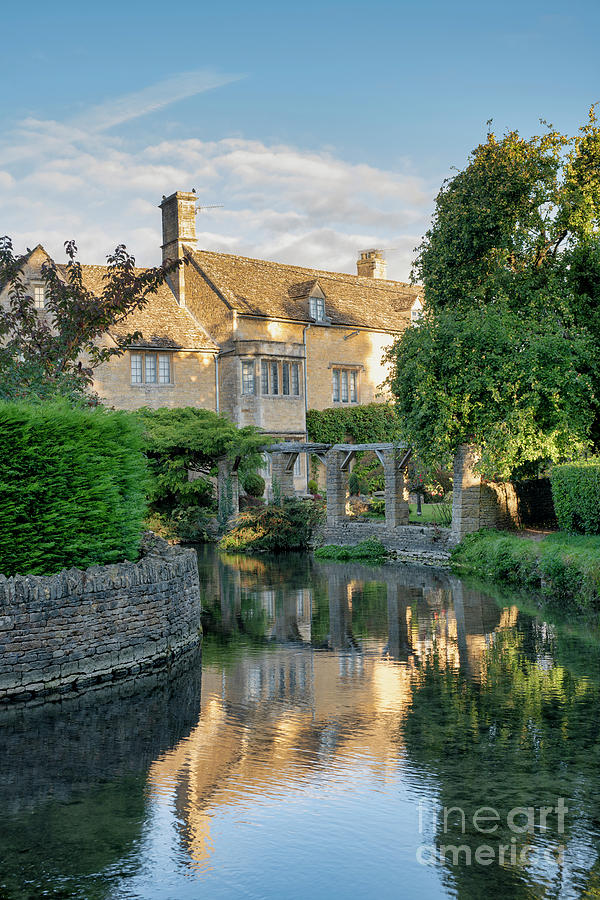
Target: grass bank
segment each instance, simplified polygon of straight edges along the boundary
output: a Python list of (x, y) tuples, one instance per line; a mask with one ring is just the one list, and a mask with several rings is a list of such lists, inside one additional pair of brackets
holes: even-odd
[(486, 530), (468, 536), (452, 551), (451, 562), (453, 570), (458, 574), (493, 580), (516, 587), (540, 591), (547, 603), (565, 609), (588, 613), (600, 613), (600, 536), (582, 536), (559, 533), (549, 535), (539, 541), (507, 532)]
[[(417, 505), (411, 503), (409, 506), (409, 522), (413, 524), (440, 525), (438, 526), (450, 527), (451, 521), (451, 504), (445, 504), (435, 503), (429, 504), (423, 503), (421, 515), (417, 515)], [(375, 501), (372, 510), (362, 514), (364, 518), (368, 518), (376, 520), (385, 520), (384, 501)]]
[(326, 545), (319, 548), (314, 551), (314, 556), (321, 559), (330, 559), (340, 561), (354, 561), (380, 563), (384, 561), (388, 556), (388, 552), (381, 542), (376, 538), (369, 538), (356, 545), (352, 546)]

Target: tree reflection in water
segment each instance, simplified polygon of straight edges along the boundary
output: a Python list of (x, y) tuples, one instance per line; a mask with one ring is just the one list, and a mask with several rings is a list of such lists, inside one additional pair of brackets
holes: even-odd
[[(0, 793), (0, 866), (8, 898), (39, 897), (40, 887), (65, 890), (64, 896), (157, 899), (205, 896), (318, 897), (372, 896), (547, 897), (597, 895), (598, 811), (598, 714), (600, 707), (597, 646), (590, 637), (542, 623), (507, 600), (467, 586), (445, 573), (415, 568), (317, 562), (308, 557), (221, 557), (210, 547), (199, 551), (205, 627), (200, 708), (200, 666), (190, 663), (180, 676), (139, 694), (100, 703), (91, 698), (69, 714), (34, 711), (0, 727), (8, 750)], [(446, 860), (432, 870), (419, 865), (416, 854), (421, 843), (462, 845), (474, 852), (480, 842), (512, 844), (519, 849), (530, 846), (553, 852), (567, 845), (562, 862), (531, 857), (524, 863), (484, 866)], [(547, 831), (514, 835), (505, 819), (514, 806), (554, 806), (561, 795), (570, 809), (563, 836), (550, 816)], [(473, 815), (480, 806), (495, 807), (503, 824), (494, 835), (480, 835), (473, 826)], [(465, 813), (465, 829), (458, 814), (432, 822), (431, 812), (457, 806)], [(419, 801), (423, 801), (423, 833), (419, 833)]]

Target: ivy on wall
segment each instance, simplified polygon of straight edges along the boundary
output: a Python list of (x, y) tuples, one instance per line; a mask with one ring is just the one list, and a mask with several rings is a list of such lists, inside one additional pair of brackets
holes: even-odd
[(328, 408), (323, 410), (309, 410), (306, 417), (309, 440), (321, 443), (341, 443), (346, 442), (363, 443), (389, 442), (401, 439), (399, 419), (393, 406), (386, 403), (372, 403), (361, 406)]

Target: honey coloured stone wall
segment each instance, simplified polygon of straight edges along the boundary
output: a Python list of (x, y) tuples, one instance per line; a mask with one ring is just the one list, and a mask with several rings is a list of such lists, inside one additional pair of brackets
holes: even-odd
[[(172, 384), (131, 384), (131, 354), (127, 352), (101, 365), (95, 370), (93, 387), (103, 401), (120, 409), (134, 410), (143, 407), (157, 408), (162, 407), (172, 408), (189, 406), (214, 410), (216, 406), (216, 389), (214, 353), (195, 351), (175, 351), (170, 353)], [(151, 352), (161, 352), (160, 349)]]
[(0, 701), (31, 701), (37, 698), (81, 689), (149, 668), (159, 667), (201, 642), (201, 606), (196, 551), (172, 547), (155, 538), (147, 541), (143, 557), (138, 562), (65, 570), (53, 576), (0, 576)]

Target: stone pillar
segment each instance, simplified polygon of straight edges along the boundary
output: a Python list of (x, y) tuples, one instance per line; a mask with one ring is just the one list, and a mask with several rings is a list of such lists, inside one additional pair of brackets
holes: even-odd
[(409, 513), (408, 490), (406, 482), (406, 470), (400, 467), (400, 460), (397, 455), (397, 451), (393, 449), (384, 451), (385, 502), (386, 529), (395, 529), (396, 527), (409, 524)]
[[(286, 471), (286, 466), (289, 460), (289, 456), (282, 452), (272, 452), (272, 482), (274, 499), (277, 495), (278, 489), (281, 498), (288, 497), (295, 497), (293, 467), (291, 471)], [(279, 486), (276, 490), (275, 485)]]
[(225, 457), (218, 460), (218, 500), (219, 518), (223, 521), (227, 521), (239, 514), (239, 483), (237, 470), (231, 460)]
[(464, 444), (458, 447), (454, 460), (452, 522), (452, 541), (459, 542), (467, 534), (477, 531), (480, 527), (481, 485), (481, 477), (472, 470), (479, 458), (477, 448), (472, 445)]
[(341, 466), (347, 454), (346, 451), (330, 450), (326, 453), (327, 481), (327, 526), (334, 525), (345, 519), (346, 514), (348, 487), (348, 471), (342, 471)]

